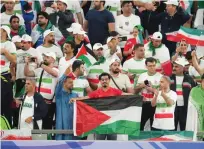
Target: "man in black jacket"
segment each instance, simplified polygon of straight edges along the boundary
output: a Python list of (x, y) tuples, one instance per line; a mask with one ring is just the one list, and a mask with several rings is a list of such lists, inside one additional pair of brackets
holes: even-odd
[(173, 67), (173, 74), (171, 77), (171, 84), (170, 88), (177, 93), (177, 101), (175, 111), (175, 130), (177, 130), (178, 122), (179, 124), (181, 132), (182, 131), (184, 131), (186, 126), (186, 122), (188, 105), (189, 95), (192, 88), (196, 86), (196, 84), (193, 79), (193, 78), (188, 75), (184, 73), (184, 68), (186, 63), (185, 59), (181, 58), (179, 58), (174, 62)]
[(52, 24), (59, 28), (59, 29), (65, 38), (67, 38), (69, 34), (67, 30), (65, 29), (69, 28), (74, 21), (74, 17), (72, 12), (70, 10), (66, 10), (68, 5), (68, 1), (66, 0), (58, 0), (57, 2), (57, 6), (55, 3), (51, 6), (55, 11), (55, 13), (50, 14), (50, 20)]
[(35, 92), (35, 80), (33, 79), (26, 79), (25, 90), (26, 88), (26, 94), (25, 94), (21, 103), (21, 106), (19, 114), (19, 129), (42, 129), (42, 119), (46, 116), (47, 112), (47, 106), (43, 98), (39, 93)]

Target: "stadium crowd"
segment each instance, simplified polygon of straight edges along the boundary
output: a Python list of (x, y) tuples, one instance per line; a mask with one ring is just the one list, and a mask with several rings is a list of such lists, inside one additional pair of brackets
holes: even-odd
[[(204, 130), (204, 45), (191, 45), (186, 38), (180, 38), (178, 42), (168, 41), (168, 34), (178, 31), (181, 26), (195, 29), (204, 35), (204, 5), (202, 1), (188, 1), (178, 0), (157, 1), (137, 0), (133, 1), (111, 0), (104, 1), (96, 0), (91, 1), (83, 0), (56, 0), (52, 1), (46, 0), (1, 0), (1, 30), (0, 34), (1, 38), (1, 115), (7, 119), (12, 128), (23, 129), (73, 129), (73, 106), (70, 102), (83, 99), (136, 94), (143, 96), (143, 102), (141, 120), (141, 130), (193, 130), (187, 121), (197, 118), (200, 132)], [(56, 135), (57, 140), (79, 139), (72, 135)], [(117, 135), (107, 135), (107, 139), (116, 140)], [(96, 139), (101, 140), (105, 139), (105, 134), (96, 136)], [(193, 106), (197, 108), (192, 114), (188, 109)], [(150, 119), (150, 125), (145, 124)]]

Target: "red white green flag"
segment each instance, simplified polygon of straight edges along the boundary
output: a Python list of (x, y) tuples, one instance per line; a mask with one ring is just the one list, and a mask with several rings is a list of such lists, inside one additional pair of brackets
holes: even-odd
[(142, 108), (142, 97), (140, 96), (133, 95), (129, 96), (107, 97), (103, 98), (89, 99), (81, 101), (78, 101), (74, 103), (74, 122), (73, 127), (75, 137), (76, 136), (86, 136), (93, 133), (100, 134), (126, 134), (136, 136), (139, 134)]
[(32, 140), (31, 130), (27, 129), (19, 130), (14, 129), (12, 130), (1, 130), (1, 135), (0, 140)]

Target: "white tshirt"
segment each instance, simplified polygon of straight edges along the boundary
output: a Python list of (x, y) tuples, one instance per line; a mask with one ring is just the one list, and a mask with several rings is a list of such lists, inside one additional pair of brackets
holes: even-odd
[(123, 69), (124, 72), (128, 72), (129, 73), (134, 74), (136, 75), (134, 80), (131, 80), (132, 85), (133, 84), (135, 83), (136, 86), (137, 82), (137, 81), (140, 75), (141, 74), (147, 71), (146, 65), (145, 64), (145, 60), (147, 59), (140, 60), (136, 60), (133, 58), (130, 59), (124, 62)]
[(177, 98), (177, 106), (184, 106), (184, 102), (183, 93), (182, 87), (184, 76), (176, 76), (176, 92), (178, 97)]
[[(58, 77), (55, 77), (45, 71), (44, 72), (42, 78), (42, 80), (40, 88), (40, 93), (43, 97), (44, 98), (49, 100), (50, 98), (50, 100), (53, 99), (54, 93), (55, 93), (55, 89), (58, 79)], [(44, 69), (41, 68), (36, 69), (34, 71), (35, 75), (37, 78), (36, 88), (38, 92), (39, 83), (39, 81), (41, 74), (42, 70)], [(58, 72), (59, 75), (59, 71), (58, 69), (53, 67), (52, 69)]]
[[(10, 41), (5, 41), (7, 42), (1, 43), (1, 48), (5, 48), (10, 54), (16, 54), (16, 47), (14, 43)], [(1, 64), (0, 62), (1, 66), (1, 73), (9, 71), (10, 70), (9, 66), (10, 68), (10, 61), (3, 55), (1, 55)]]
[(76, 59), (74, 56), (72, 59), (68, 60), (65, 59), (65, 57), (62, 57), (59, 62), (59, 67), (58, 65), (59, 71), (59, 78), (63, 75), (65, 71), (69, 66), (73, 64), (73, 63)]
[(29, 124), (24, 121), (29, 117), (32, 117), (34, 114), (34, 100), (33, 96), (26, 96), (25, 100), (22, 106), (21, 116), (20, 121), (20, 129), (27, 129), (25, 128), (29, 129), (33, 129), (33, 122), (32, 122)]
[[(17, 50), (17, 66), (16, 75), (16, 79), (24, 79), (25, 77), (24, 72), (25, 62), (25, 58), (28, 57), (37, 57), (39, 63), (42, 62), (42, 57), (40, 53), (35, 49), (34, 48), (30, 48), (30, 49), (26, 51), (19, 49), (21, 50)], [(34, 71), (37, 67), (37, 64), (35, 63), (30, 63), (29, 65), (29, 69), (30, 71)]]
[[(162, 74), (158, 73), (158, 71), (155, 75), (151, 76), (147, 74), (149, 73), (146, 72), (144, 73), (143, 73), (139, 76), (137, 84), (139, 85), (140, 84), (144, 83), (145, 80), (147, 80), (151, 83), (150, 84), (152, 87), (157, 89), (158, 88), (159, 88), (160, 81), (162, 77)], [(151, 101), (154, 96), (154, 93), (151, 92), (145, 89), (144, 88), (141, 92), (142, 97), (143, 95), (143, 100), (146, 101)]]
[[(0, 14), (1, 16), (1, 25), (6, 25), (10, 26), (10, 22), (9, 21), (12, 15), (9, 15), (4, 12)], [(21, 14), (16, 13), (16, 16), (18, 16), (20, 20), (19, 24), (25, 26), (25, 23), (23, 22), (25, 22)]]
[(177, 93), (171, 90), (166, 94), (172, 101), (173, 99), (174, 103), (172, 106), (168, 106), (166, 102), (161, 95), (161, 91), (159, 91), (159, 94), (157, 98), (157, 102), (156, 109), (154, 117), (154, 119), (152, 127), (159, 129), (166, 130), (171, 130), (175, 129), (174, 120), (174, 114), (177, 98)]
[(119, 11), (121, 11), (121, 7), (120, 0), (106, 0), (105, 5), (105, 7), (104, 8), (108, 10), (113, 14), (114, 18), (116, 18), (118, 10)]
[[(199, 73), (197, 72), (193, 66), (190, 66), (189, 69), (189, 75), (196, 79), (201, 79), (201, 77)], [(200, 68), (202, 68), (203, 70), (204, 66), (204, 60), (201, 59), (199, 64)]]

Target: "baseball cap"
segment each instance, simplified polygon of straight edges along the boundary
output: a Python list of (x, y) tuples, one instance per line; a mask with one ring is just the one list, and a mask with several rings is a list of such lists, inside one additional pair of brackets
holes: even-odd
[(13, 43), (17, 42), (21, 42), (22, 40), (22, 38), (18, 35), (12, 37), (12, 41)]
[(47, 30), (43, 33), (43, 38), (44, 38), (51, 33), (55, 33), (53, 32), (55, 31)]
[(168, 1), (163, 3), (167, 4), (171, 4), (176, 6), (180, 5), (179, 4), (177, 0), (168, 0)]
[(57, 0), (58, 3), (59, 1), (63, 3), (68, 7), (68, 1), (66, 0)]
[(56, 54), (53, 52), (46, 52), (48, 53), (43, 53), (44, 56), (48, 56), (54, 58), (55, 61), (56, 59)]
[(101, 43), (95, 43), (93, 47), (93, 50), (97, 50), (101, 48), (103, 49), (103, 47)]
[(162, 40), (163, 37), (161, 33), (159, 32), (155, 32), (152, 36), (151, 38), (154, 39), (158, 40)]
[(77, 29), (73, 31), (73, 34), (77, 34), (84, 35), (86, 32), (82, 30), (78, 29)]
[(106, 41), (107, 45), (112, 39), (116, 39), (115, 38), (111, 36), (107, 38), (107, 43)]
[(186, 64), (187, 66), (187, 60), (186, 62), (185, 58), (177, 58), (175, 62), (174, 60), (175, 63), (182, 66), (183, 68)]
[(9, 39), (11, 39), (10, 34), (11, 31), (9, 27), (5, 25), (4, 25), (0, 27), (2, 28), (1, 29), (5, 30), (7, 33)]
[(22, 37), (22, 41), (28, 42), (32, 42), (32, 40), (31, 36), (30, 36), (26, 34), (25, 33)]
[(68, 32), (73, 32), (76, 28), (78, 30), (82, 29), (82, 28), (81, 24), (77, 23), (72, 23), (70, 27), (68, 28), (67, 29)]
[(111, 59), (111, 60), (109, 64), (110, 65), (111, 65), (115, 62), (121, 63), (121, 62), (119, 58), (115, 58)]

